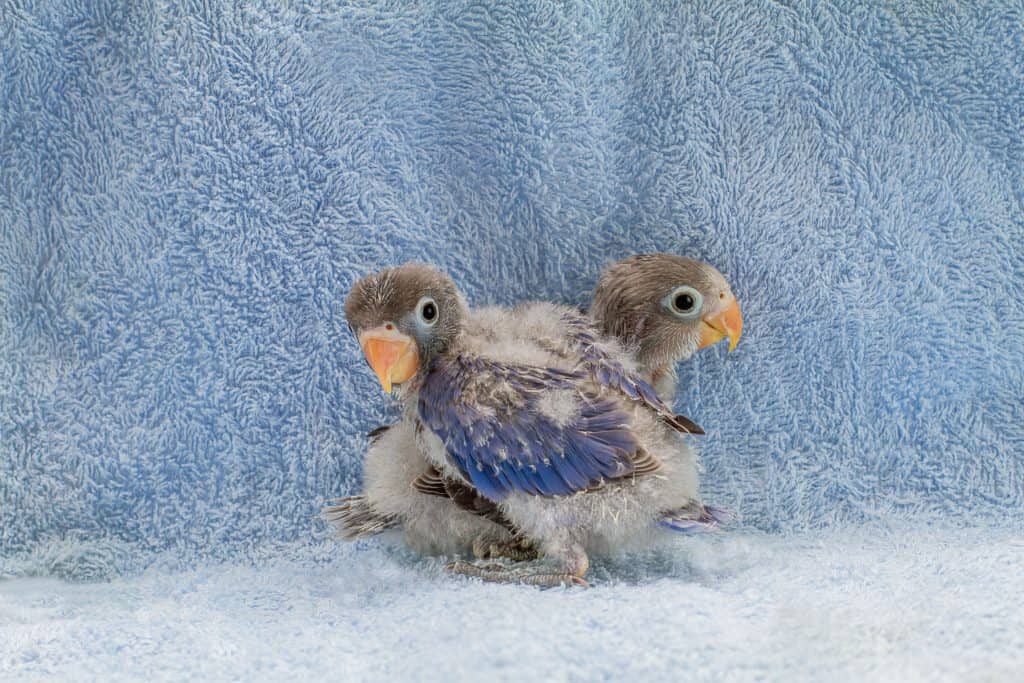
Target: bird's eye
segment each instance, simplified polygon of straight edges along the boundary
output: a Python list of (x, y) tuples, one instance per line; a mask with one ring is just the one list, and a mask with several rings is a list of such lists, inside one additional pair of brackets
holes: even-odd
[(663, 305), (672, 313), (677, 316), (686, 318), (694, 315), (700, 311), (703, 303), (703, 296), (695, 289), (688, 286), (680, 286), (670, 292), (663, 301)]
[(433, 326), (436, 322), (438, 318), (438, 311), (436, 303), (431, 297), (423, 297), (417, 305), (417, 314), (419, 321), (428, 326)]

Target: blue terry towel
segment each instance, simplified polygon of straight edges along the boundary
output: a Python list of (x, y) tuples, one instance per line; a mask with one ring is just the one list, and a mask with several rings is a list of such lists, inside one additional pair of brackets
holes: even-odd
[(717, 346), (685, 366), (679, 406), (710, 432), (701, 442), (708, 499), (741, 511), (747, 524), (770, 532), (886, 518), (1021, 519), (1024, 494), (1024, 16), (1019, 4), (755, 3), (599, 3), (595, 6), (495, 3), (129, 3), (114, 1), (6, 2), (0, 10), (0, 557), (26, 556), (72, 541), (123, 549), (131, 558), (169, 549), (187, 556), (230, 556), (268, 542), (304, 540), (316, 532), (319, 505), (358, 486), (364, 435), (390, 411), (341, 319), (341, 301), (355, 278), (381, 266), (419, 258), (450, 270), (473, 304), (542, 298), (582, 305), (602, 266), (631, 252), (670, 251), (710, 260), (730, 278), (744, 309), (747, 335), (734, 355)]

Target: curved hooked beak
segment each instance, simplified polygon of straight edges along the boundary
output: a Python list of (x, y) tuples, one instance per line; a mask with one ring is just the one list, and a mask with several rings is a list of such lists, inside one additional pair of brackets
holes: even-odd
[(729, 352), (733, 351), (737, 345), (741, 335), (743, 323), (740, 308), (736, 299), (732, 298), (724, 308), (716, 314), (708, 316), (702, 319), (700, 340), (697, 348), (703, 348), (711, 345), (726, 337), (729, 339)]
[(376, 375), (386, 393), (392, 393), (393, 384), (400, 384), (415, 375), (419, 368), (419, 360), (417, 348), (412, 338), (398, 331), (390, 325), (382, 325), (359, 334), (359, 342), (369, 365)]

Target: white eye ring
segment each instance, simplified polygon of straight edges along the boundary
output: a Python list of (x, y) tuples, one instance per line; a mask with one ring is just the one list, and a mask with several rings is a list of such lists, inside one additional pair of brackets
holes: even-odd
[(692, 318), (699, 314), (702, 308), (703, 300), (702, 294), (692, 287), (683, 285), (675, 288), (662, 300), (663, 306), (671, 312), (675, 316), (683, 318)]
[(416, 308), (416, 313), (418, 321), (424, 325), (431, 327), (436, 324), (439, 317), (439, 313), (437, 305), (434, 299), (428, 296), (424, 296), (419, 301)]

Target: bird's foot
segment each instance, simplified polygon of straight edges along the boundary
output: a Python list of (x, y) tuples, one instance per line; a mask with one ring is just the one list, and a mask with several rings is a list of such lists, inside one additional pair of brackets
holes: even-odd
[(489, 559), (504, 558), (516, 561), (523, 561), (536, 560), (539, 556), (537, 549), (532, 543), (524, 539), (514, 539), (510, 541), (494, 541), (485, 537), (478, 537), (473, 544), (473, 555), (479, 559)]
[(526, 567), (510, 567), (497, 563), (476, 564), (463, 561), (456, 561), (445, 566), (446, 570), (452, 573), (498, 583), (512, 583), (545, 587), (572, 586), (590, 587), (588, 583), (582, 576), (570, 572), (548, 571), (537, 571), (542, 568)]

